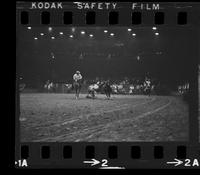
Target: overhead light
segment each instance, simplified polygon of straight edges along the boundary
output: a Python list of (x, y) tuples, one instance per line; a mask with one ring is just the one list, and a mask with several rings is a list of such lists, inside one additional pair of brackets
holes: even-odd
[(152, 27), (153, 30), (157, 30), (157, 28), (156, 27)]
[(156, 36), (160, 35), (158, 34), (160, 33), (155, 33)]
[(26, 27), (30, 30), (32, 28), (30, 27)]
[(50, 33), (52, 31), (52, 27), (49, 27), (48, 30)]
[(85, 31), (81, 31), (81, 34), (85, 34)]
[(128, 31), (132, 31), (132, 29), (130, 28), (128, 28)]
[(93, 34), (88, 35), (91, 37), (93, 37)]
[(73, 35), (68, 36), (71, 38), (73, 38)]
[(55, 37), (51, 37), (51, 39), (55, 39)]
[(111, 36), (114, 36), (114, 33), (110, 33)]
[(45, 33), (40, 33), (41, 36), (45, 35), (43, 34)]
[(104, 30), (104, 33), (107, 33), (108, 31), (109, 30)]
[(135, 32), (134, 34), (133, 32), (132, 36), (136, 36)]
[(33, 39), (37, 40), (39, 38), (36, 37)]
[(73, 31), (71, 32), (75, 32), (75, 28), (73, 26), (71, 30)]
[(61, 35), (63, 35), (63, 32), (58, 33)]

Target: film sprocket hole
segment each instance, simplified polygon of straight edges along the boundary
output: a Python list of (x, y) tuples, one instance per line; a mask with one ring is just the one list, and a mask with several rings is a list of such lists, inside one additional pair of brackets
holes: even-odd
[(182, 168), (199, 169), (199, 126), (200, 122), (199, 115), (199, 87), (200, 83), (199, 68), (199, 34), (200, 29), (199, 16), (200, 4), (192, 2), (183, 3), (113, 2), (16, 2), (17, 13), (16, 18), (17, 23), (16, 92), (16, 104), (17, 110), (15, 118), (16, 132), (15, 153), (16, 157), (15, 168), (64, 168), (68, 169), (79, 168), (122, 169), (143, 169), (161, 168), (171, 169)]

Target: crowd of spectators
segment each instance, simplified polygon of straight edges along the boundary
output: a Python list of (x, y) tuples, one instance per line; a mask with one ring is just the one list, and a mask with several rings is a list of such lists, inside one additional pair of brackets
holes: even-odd
[[(152, 93), (159, 95), (167, 95), (170, 93), (171, 89), (166, 85), (162, 83), (157, 79), (148, 77), (135, 77), (131, 78), (127, 77), (119, 78), (98, 78), (100, 77), (92, 78), (84, 78), (82, 81), (82, 87), (81, 92), (86, 93), (88, 89), (88, 88), (91, 84), (95, 84), (98, 82), (103, 83), (101, 82), (109, 81), (110, 85), (112, 89), (112, 93), (119, 94), (141, 94), (144, 92), (145, 84), (144, 86), (145, 79), (149, 79), (151, 82), (151, 87)], [(46, 82), (40, 83), (36, 86), (32, 86), (26, 83), (22, 82), (20, 84), (20, 91), (25, 91), (23, 90), (27, 88), (30, 89), (37, 89), (38, 92), (45, 92), (66, 93), (70, 93), (73, 91), (72, 80), (66, 81), (68, 80), (57, 81), (53, 81), (47, 80)], [(189, 85), (188, 83), (185, 83), (178, 85), (176, 89), (174, 91), (178, 92), (180, 94), (184, 94), (189, 89)]]

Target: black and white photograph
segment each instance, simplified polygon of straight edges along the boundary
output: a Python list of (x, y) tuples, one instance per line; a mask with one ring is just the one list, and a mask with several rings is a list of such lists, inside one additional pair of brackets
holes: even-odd
[[(200, 63), (198, 66), (198, 118), (199, 126), (198, 124), (199, 128), (199, 143), (200, 141)], [(200, 49), (199, 52), (200, 54)], [(200, 55), (199, 54), (199, 56), (200, 56)]]
[(20, 125), (20, 142), (152, 142), (189, 141), (189, 105), (190, 97), (189, 95), (192, 63), (191, 59), (195, 59), (194, 44), (195, 32), (189, 27), (172, 26), (172, 27), (147, 26), (133, 27), (124, 26), (108, 27), (68, 27), (48, 26), (44, 27), (30, 26), (20, 26), (17, 31), (17, 65), (19, 88), (18, 86), (20, 113), (19, 119)]

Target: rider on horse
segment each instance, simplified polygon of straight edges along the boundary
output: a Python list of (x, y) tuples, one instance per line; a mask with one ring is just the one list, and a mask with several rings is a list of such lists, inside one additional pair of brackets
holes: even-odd
[(76, 71), (76, 72), (73, 76), (73, 80), (76, 82), (80, 81), (81, 79), (82, 81), (82, 74), (81, 76), (80, 71)]
[(73, 84), (74, 89), (75, 87), (76, 95), (76, 100), (79, 96), (81, 86), (81, 84), (80, 84), (82, 79), (82, 75), (81, 75), (80, 71), (76, 71), (76, 72), (73, 76), (74, 83)]

